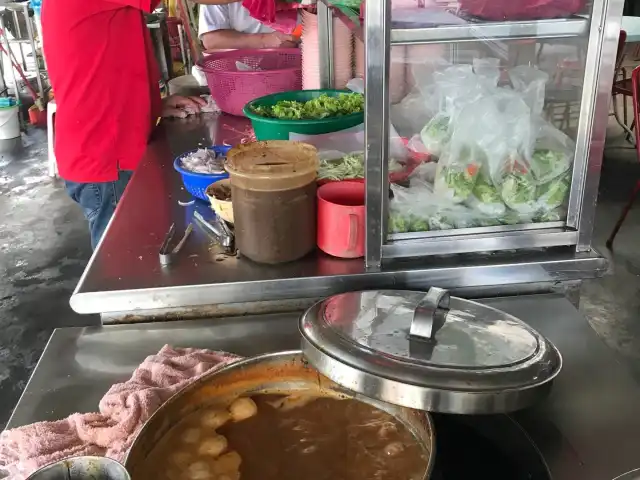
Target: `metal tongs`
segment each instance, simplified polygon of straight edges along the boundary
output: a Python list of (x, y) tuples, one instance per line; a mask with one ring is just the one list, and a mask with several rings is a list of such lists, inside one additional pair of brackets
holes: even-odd
[(193, 224), (190, 223), (186, 229), (182, 238), (173, 249), (169, 248), (175, 234), (175, 223), (173, 223), (167, 233), (159, 251), (159, 256), (160, 264), (164, 266), (171, 264), (174, 256), (178, 254), (186, 242), (193, 229)]
[(203, 216), (198, 211), (194, 211), (193, 216), (206, 231), (211, 234), (224, 249), (228, 251), (233, 250), (234, 238), (234, 234), (223, 220), (216, 216), (210, 221), (205, 220)]

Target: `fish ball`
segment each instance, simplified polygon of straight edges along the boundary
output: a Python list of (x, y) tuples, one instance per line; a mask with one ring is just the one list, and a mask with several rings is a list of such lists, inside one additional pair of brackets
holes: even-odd
[(231, 451), (219, 457), (212, 465), (213, 469), (216, 474), (220, 474), (234, 472), (239, 470), (242, 460), (238, 452), (234, 451)]
[(172, 464), (181, 469), (185, 469), (192, 462), (193, 458), (192, 454), (186, 451), (177, 451), (170, 454), (170, 460)]
[(203, 455), (217, 457), (223, 453), (227, 448), (228, 444), (227, 440), (224, 436), (220, 435), (215, 435), (215, 436), (204, 439), (201, 443), (198, 449), (198, 454)]
[(186, 477), (190, 480), (209, 480), (213, 478), (211, 470), (209, 466), (206, 462), (202, 461), (198, 461), (191, 464), (188, 468), (186, 473)]
[(226, 423), (231, 419), (231, 415), (227, 411), (221, 410), (212, 410), (204, 412), (200, 422), (203, 427), (207, 427), (215, 430), (222, 426)]
[(237, 422), (247, 419), (257, 414), (257, 406), (254, 401), (250, 398), (239, 398), (232, 403), (229, 407), (229, 411), (233, 420)]
[(189, 444), (194, 444), (198, 442), (200, 438), (201, 433), (198, 428), (188, 428), (182, 433), (181, 438), (182, 442)]

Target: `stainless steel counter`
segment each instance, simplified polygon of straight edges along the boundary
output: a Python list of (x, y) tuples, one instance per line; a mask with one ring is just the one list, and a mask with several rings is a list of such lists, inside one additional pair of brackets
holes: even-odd
[[(318, 253), (296, 262), (280, 266), (260, 265), (241, 258), (220, 258), (211, 247), (209, 239), (196, 229), (173, 265), (162, 269), (158, 261), (158, 250), (171, 223), (175, 222), (179, 232), (191, 221), (194, 207), (206, 214), (211, 214), (205, 203), (192, 207), (181, 207), (177, 201), (190, 199), (171, 163), (175, 156), (202, 145), (225, 142), (236, 143), (246, 136), (248, 121), (234, 117), (203, 115), (187, 119), (167, 122), (149, 147), (146, 155), (130, 183), (103, 240), (91, 260), (71, 300), (71, 307), (79, 313), (106, 313), (119, 320), (137, 320), (141, 311), (164, 309), (179, 309), (179, 315), (198, 306), (237, 305), (233, 313), (246, 313), (240, 305), (268, 300), (280, 303), (288, 299), (316, 298), (350, 290), (382, 287), (424, 289), (434, 285), (446, 288), (470, 288), (492, 286), (508, 288), (515, 284), (554, 283), (598, 276), (604, 272), (607, 263), (595, 252), (579, 254), (568, 250), (534, 251), (518, 254), (507, 252), (492, 255), (435, 257), (420, 261), (414, 260), (385, 265), (380, 272), (366, 272), (363, 260), (341, 260)], [(219, 310), (201, 309), (193, 316), (217, 314)], [(282, 307), (261, 304), (259, 313)]]
[[(551, 395), (537, 407), (513, 415), (535, 442), (549, 466), (555, 480), (606, 480), (640, 465), (640, 414), (640, 387), (569, 302), (559, 295), (530, 295), (525, 297), (489, 299), (486, 303), (520, 317), (550, 339), (560, 350), (564, 358), (564, 367), (555, 384)], [(96, 411), (99, 400), (112, 383), (127, 379), (136, 366), (148, 355), (155, 353), (165, 344), (184, 347), (200, 347), (225, 350), (244, 355), (298, 348), (297, 313), (277, 315), (252, 316), (198, 321), (109, 326), (97, 328), (68, 328), (55, 331), (33, 375), (8, 424), (10, 428), (36, 421), (57, 419), (74, 412)]]

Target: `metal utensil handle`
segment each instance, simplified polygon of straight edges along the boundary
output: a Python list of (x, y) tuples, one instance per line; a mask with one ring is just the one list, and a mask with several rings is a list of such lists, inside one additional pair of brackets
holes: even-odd
[(417, 306), (414, 312), (413, 318), (410, 329), (410, 336), (421, 340), (434, 341), (437, 333), (444, 324), (446, 320), (446, 316), (449, 310), (450, 302), (450, 295), (447, 290), (432, 286)]

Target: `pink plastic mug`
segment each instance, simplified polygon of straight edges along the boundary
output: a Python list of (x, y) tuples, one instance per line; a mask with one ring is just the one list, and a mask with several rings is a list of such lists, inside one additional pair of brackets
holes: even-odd
[(356, 182), (344, 181), (329, 183), (321, 186), (317, 191), (318, 206), (317, 231), (317, 245), (321, 250), (330, 255), (342, 258), (358, 258), (364, 256), (365, 221), (365, 184)]

